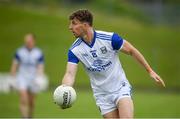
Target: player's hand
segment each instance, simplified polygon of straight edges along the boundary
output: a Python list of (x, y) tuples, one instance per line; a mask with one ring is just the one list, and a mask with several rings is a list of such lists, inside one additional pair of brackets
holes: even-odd
[(165, 87), (165, 83), (164, 82), (158, 74), (157, 74), (153, 71), (152, 71), (149, 73), (150, 75), (156, 82), (164, 87)]

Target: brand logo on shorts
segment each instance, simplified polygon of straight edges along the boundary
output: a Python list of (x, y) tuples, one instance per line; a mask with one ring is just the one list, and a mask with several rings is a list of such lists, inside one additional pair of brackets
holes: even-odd
[(129, 96), (129, 94), (122, 94), (122, 96)]

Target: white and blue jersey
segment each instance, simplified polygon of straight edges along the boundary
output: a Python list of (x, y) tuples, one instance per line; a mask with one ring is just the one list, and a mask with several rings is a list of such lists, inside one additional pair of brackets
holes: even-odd
[(68, 62), (78, 64), (79, 60), (84, 66), (84, 67), (90, 78), (91, 86), (93, 90), (95, 96), (101, 94), (105, 94), (115, 92), (119, 90), (124, 84), (125, 83), (129, 85), (129, 83), (126, 77), (120, 62), (118, 54), (118, 50), (122, 48), (124, 41), (118, 34), (112, 32), (98, 31), (94, 31), (94, 37), (91, 44), (87, 44), (82, 38), (78, 38), (73, 44), (68, 53)]
[(18, 73), (18, 75), (17, 76), (22, 78), (29, 79), (30, 79), (30, 80), (35, 78), (37, 73), (37, 68), (38, 64), (40, 64), (44, 63), (44, 57), (42, 51), (38, 48), (34, 48), (30, 50), (29, 50), (24, 46), (20, 48), (16, 51), (14, 58), (14, 61), (19, 64)]

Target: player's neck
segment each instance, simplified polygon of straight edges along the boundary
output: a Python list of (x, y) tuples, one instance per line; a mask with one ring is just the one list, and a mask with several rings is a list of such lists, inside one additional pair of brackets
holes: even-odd
[(26, 46), (25, 47), (28, 51), (32, 51), (34, 47), (30, 47)]
[(89, 28), (86, 32), (85, 34), (84, 32), (83, 38), (86, 43), (91, 44), (92, 40), (93, 42), (94, 33), (93, 28)]

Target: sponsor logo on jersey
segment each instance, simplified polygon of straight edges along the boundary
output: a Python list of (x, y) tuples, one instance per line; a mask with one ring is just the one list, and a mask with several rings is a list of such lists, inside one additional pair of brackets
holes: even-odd
[(96, 67), (100, 67), (104, 64), (106, 63), (103, 63), (103, 61), (99, 59), (98, 59), (94, 61), (92, 65), (92, 66)]
[(106, 62), (106, 63), (101, 60), (97, 59), (99, 60), (95, 60), (92, 65), (93, 66), (86, 69), (93, 72), (99, 72), (103, 71), (107, 69), (107, 67), (108, 67), (113, 63), (110, 61)]

